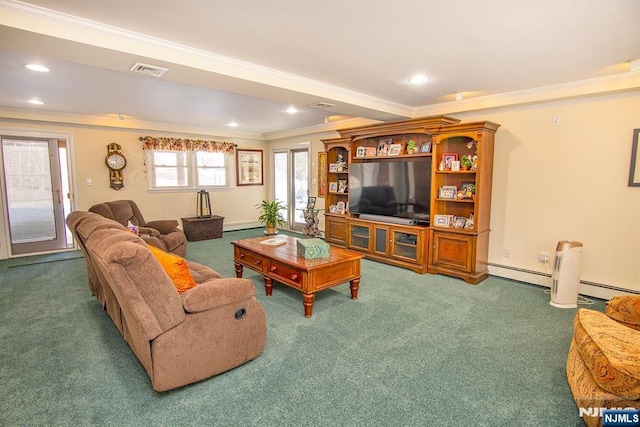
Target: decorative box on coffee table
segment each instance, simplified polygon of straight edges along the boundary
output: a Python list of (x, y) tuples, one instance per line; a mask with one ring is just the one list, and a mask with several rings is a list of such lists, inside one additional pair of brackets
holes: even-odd
[(211, 239), (221, 238), (223, 231), (223, 223), (224, 217), (216, 215), (212, 215), (211, 217), (197, 217), (181, 218), (183, 225), (183, 230), (189, 242)]
[(322, 240), (318, 238), (310, 238), (306, 239), (297, 239), (297, 252), (306, 259), (311, 259), (328, 258), (330, 254), (330, 249), (329, 244)]

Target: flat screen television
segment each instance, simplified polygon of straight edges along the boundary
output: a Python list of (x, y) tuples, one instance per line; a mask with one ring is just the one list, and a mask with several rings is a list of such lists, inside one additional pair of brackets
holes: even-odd
[(429, 220), (431, 190), (431, 172), (432, 164), (431, 157), (421, 157), (414, 159), (387, 159), (380, 161), (361, 163), (352, 162), (349, 166), (349, 211), (353, 214), (368, 214), (413, 219), (424, 223)]

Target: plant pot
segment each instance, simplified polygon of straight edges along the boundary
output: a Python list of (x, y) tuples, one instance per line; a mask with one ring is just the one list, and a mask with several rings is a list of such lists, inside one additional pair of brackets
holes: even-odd
[(277, 227), (274, 225), (267, 225), (265, 228), (265, 234), (268, 235), (273, 235), (278, 234)]

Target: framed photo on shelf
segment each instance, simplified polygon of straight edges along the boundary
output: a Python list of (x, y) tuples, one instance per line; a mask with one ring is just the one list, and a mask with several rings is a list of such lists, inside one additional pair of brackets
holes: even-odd
[(403, 150), (403, 145), (401, 144), (390, 144), (388, 150), (388, 155), (391, 156), (396, 156), (401, 154)]
[(337, 192), (340, 193), (346, 193), (347, 191), (347, 181), (345, 180), (339, 180), (338, 183), (338, 188)]
[(454, 228), (461, 229), (465, 226), (467, 219), (466, 217), (454, 217), (453, 226)]
[(461, 184), (461, 190), (463, 191), (465, 199), (466, 198), (471, 198), (475, 193), (475, 182), (465, 181), (464, 180)]
[(450, 221), (450, 216), (448, 215), (443, 215), (437, 214), (435, 215), (434, 216), (434, 226), (441, 227), (449, 227)]
[(451, 162), (451, 171), (460, 171), (460, 162), (461, 161), (455, 160)]
[(338, 167), (337, 164), (333, 163), (329, 164), (329, 172), (336, 172), (338, 171)]
[(263, 150), (250, 150), (236, 149), (236, 170), (237, 186), (263, 185)]
[(376, 147), (365, 147), (365, 157), (375, 157), (377, 153), (377, 151)]
[(444, 186), (440, 188), (439, 189), (439, 194), (438, 198), (443, 199), (456, 199), (457, 187), (453, 186)]
[(376, 155), (381, 157), (383, 156), (387, 156), (388, 154), (389, 147), (392, 142), (392, 138), (383, 138), (385, 139), (380, 139), (378, 144), (377, 153)]
[(430, 153), (431, 151), (431, 144), (430, 142), (426, 142), (422, 144), (420, 148), (420, 153)]
[(344, 201), (339, 201), (336, 205), (336, 212), (344, 214), (346, 211), (346, 206)]
[(329, 185), (329, 192), (332, 193), (336, 193), (338, 189), (338, 183), (336, 182), (330, 182)]
[(364, 146), (358, 146), (356, 150), (356, 158), (358, 158), (365, 157), (366, 149), (366, 147)]
[(443, 153), (442, 156), (442, 161), (444, 165), (444, 170), (446, 171), (450, 171), (452, 166), (452, 162), (458, 160), (458, 154), (456, 153)]

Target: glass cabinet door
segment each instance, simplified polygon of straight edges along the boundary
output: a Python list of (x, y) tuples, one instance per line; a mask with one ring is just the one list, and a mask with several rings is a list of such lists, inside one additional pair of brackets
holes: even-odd
[(383, 255), (387, 255), (387, 252), (388, 228), (384, 227), (380, 227), (374, 226), (375, 232), (375, 237), (374, 252)]
[(350, 224), (350, 246), (356, 248), (368, 251), (370, 250), (371, 235), (370, 234), (370, 227), (354, 224)]
[(414, 233), (403, 232), (397, 231), (393, 231), (393, 241), (392, 256), (402, 258), (410, 259), (413, 261), (417, 261), (418, 257), (418, 235)]

